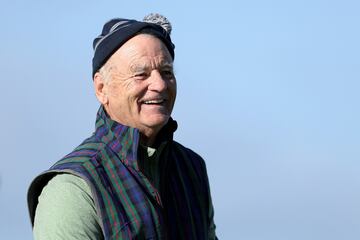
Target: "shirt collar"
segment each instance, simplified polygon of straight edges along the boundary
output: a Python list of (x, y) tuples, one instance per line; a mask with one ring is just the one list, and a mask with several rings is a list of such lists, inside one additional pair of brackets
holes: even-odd
[[(119, 157), (124, 164), (139, 170), (137, 160), (138, 154), (137, 156), (138, 150), (140, 137), (140, 133), (138, 129), (123, 125), (109, 118), (102, 105), (100, 107), (97, 114), (96, 123), (96, 130), (94, 134), (96, 139), (101, 142), (102, 142), (112, 149)], [(172, 141), (173, 135), (177, 128), (177, 123), (171, 117), (168, 122), (160, 131), (156, 139), (155, 144), (155, 148), (164, 142)]]

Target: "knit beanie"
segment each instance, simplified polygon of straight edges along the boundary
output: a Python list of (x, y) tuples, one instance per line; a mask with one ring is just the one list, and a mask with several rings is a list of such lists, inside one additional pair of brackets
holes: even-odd
[(172, 42), (170, 36), (172, 28), (170, 22), (163, 16), (159, 14), (149, 14), (141, 21), (129, 19), (119, 18), (112, 19), (104, 24), (101, 34), (93, 40), (94, 55), (92, 62), (93, 69), (92, 76), (102, 67), (115, 51), (121, 47), (128, 40), (140, 33), (146, 33), (151, 34), (159, 38), (164, 43), (173, 59), (174, 59), (174, 50), (175, 46)]

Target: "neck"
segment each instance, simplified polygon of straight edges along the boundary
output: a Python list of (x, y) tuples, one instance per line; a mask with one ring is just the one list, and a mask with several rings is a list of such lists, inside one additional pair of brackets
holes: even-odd
[(155, 144), (158, 131), (156, 131), (156, 132), (152, 130), (146, 131), (145, 132), (140, 130), (140, 141), (143, 145), (151, 147)]

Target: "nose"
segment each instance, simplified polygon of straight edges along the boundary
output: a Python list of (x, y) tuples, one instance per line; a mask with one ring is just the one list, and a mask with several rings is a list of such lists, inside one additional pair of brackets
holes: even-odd
[(156, 92), (161, 92), (167, 89), (168, 86), (167, 83), (166, 79), (164, 79), (158, 70), (153, 70), (151, 73), (150, 79), (149, 90), (158, 91)]

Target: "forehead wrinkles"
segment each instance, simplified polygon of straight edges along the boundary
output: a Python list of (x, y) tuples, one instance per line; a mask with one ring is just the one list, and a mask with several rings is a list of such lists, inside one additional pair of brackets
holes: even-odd
[(130, 62), (130, 68), (129, 66), (130, 71), (135, 72), (141, 71), (148, 70), (158, 69), (166, 67), (172, 68), (173, 67), (173, 63), (164, 57), (162, 56), (156, 56), (158, 57), (153, 57), (151, 58), (145, 57), (138, 59), (134, 59), (134, 60)]

